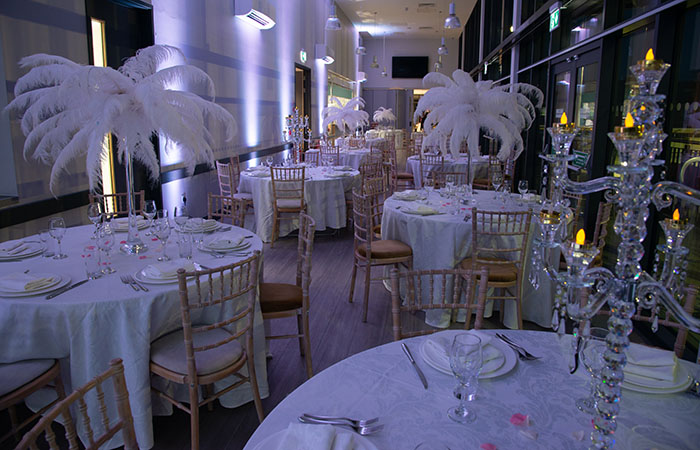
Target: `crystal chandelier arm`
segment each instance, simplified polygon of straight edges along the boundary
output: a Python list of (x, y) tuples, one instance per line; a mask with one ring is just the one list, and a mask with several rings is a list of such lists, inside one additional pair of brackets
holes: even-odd
[(619, 181), (616, 177), (609, 176), (598, 178), (583, 182), (576, 182), (571, 180), (567, 177), (563, 177), (561, 180), (562, 186), (564, 190), (573, 194), (588, 194), (610, 189), (618, 189)]
[(671, 205), (672, 201), (671, 196), (687, 201), (700, 206), (700, 191), (677, 182), (667, 181), (663, 181), (656, 184), (653, 188), (652, 195), (652, 199), (657, 209), (662, 209)]
[(659, 302), (668, 309), (679, 322), (690, 330), (697, 333), (700, 332), (700, 318), (693, 317), (690, 313), (686, 312), (671, 293), (662, 285), (654, 281), (647, 281), (639, 284), (637, 292), (639, 298), (643, 298), (651, 296), (655, 299), (657, 303)]

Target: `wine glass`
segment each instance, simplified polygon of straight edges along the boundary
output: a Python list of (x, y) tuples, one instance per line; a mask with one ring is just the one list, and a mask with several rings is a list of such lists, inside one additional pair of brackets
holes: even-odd
[(575, 403), (578, 409), (583, 412), (588, 414), (592, 414), (596, 413), (594, 396), (598, 383), (600, 372), (606, 365), (603, 355), (608, 347), (605, 340), (609, 329), (592, 327), (590, 330), (590, 336), (584, 336), (579, 353), (579, 358), (583, 365), (589, 373), (591, 377), (589, 381), (590, 389), (588, 397), (581, 398), (577, 399)]
[(170, 226), (169, 221), (165, 218), (155, 220), (154, 230), (156, 237), (161, 241), (163, 250), (163, 255), (157, 258), (158, 261), (166, 261), (170, 260), (166, 253), (167, 241), (170, 235)]
[(474, 387), (483, 364), (481, 341), (479, 337), (472, 334), (464, 333), (456, 335), (450, 350), (450, 366), (453, 373), (460, 385), (461, 396), (459, 405), (448, 409), (448, 417), (456, 422), (465, 424), (473, 422), (476, 418), (476, 414), (467, 408), (467, 390), (473, 391), (470, 387)]
[(500, 191), (500, 189), (503, 183), (503, 174), (499, 171), (493, 171), (490, 175), (490, 180), (496, 194), (496, 198), (498, 198)]
[(266, 158), (266, 162), (268, 167), (272, 167), (273, 163), (274, 160), (272, 156), (270, 156)]
[(62, 253), (61, 244), (61, 240), (65, 234), (66, 230), (66, 226), (63, 218), (59, 217), (55, 217), (50, 219), (49, 224), (49, 232), (50, 236), (57, 240), (58, 246), (58, 251), (56, 255), (54, 255), (53, 259), (62, 259), (67, 258), (67, 255)]
[(87, 214), (89, 219), (95, 226), (94, 232), (92, 237), (90, 238), (95, 241), (100, 221), (102, 221), (103, 212), (102, 211), (102, 204), (98, 202), (94, 202), (89, 204), (87, 210)]
[(178, 231), (182, 233), (184, 231), (184, 227), (189, 219), (188, 212), (186, 206), (183, 205), (175, 208), (174, 213), (174, 220), (178, 228)]
[(111, 257), (111, 252), (115, 245), (115, 236), (111, 226), (107, 222), (99, 228), (97, 237), (98, 241), (98, 248), (103, 251), (105, 258), (103, 262), (102, 274), (110, 274), (117, 271), (110, 265), (112, 264)]
[(518, 184), (518, 190), (521, 195), (521, 199), (520, 206), (523, 206), (524, 202), (524, 194), (527, 193), (528, 189), (528, 181), (526, 180), (520, 180)]
[(153, 225), (153, 221), (155, 217), (157, 212), (157, 208), (154, 200), (147, 200), (144, 205), (143, 214), (149, 221), (149, 228), (145, 235), (148, 236), (152, 235), (151, 229)]

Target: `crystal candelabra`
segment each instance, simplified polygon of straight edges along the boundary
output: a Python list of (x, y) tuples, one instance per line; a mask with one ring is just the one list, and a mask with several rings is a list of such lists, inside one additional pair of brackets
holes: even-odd
[(284, 138), (285, 142), (289, 142), (293, 143), (293, 155), (294, 161), (298, 163), (302, 161), (301, 155), (303, 152), (303, 143), (311, 143), (311, 130), (309, 127), (309, 119), (308, 115), (300, 116), (298, 108), (295, 106), (293, 114), (285, 117), (285, 123)]
[[(627, 362), (625, 354), (633, 324), (631, 318), (637, 308), (652, 309), (655, 315), (661, 305), (667, 308), (679, 322), (696, 332), (700, 331), (700, 320), (685, 312), (680, 303), (685, 275), (687, 249), (681, 243), (693, 226), (680, 219), (677, 214), (661, 223), (665, 236), (664, 243), (659, 245), (653, 276), (643, 271), (640, 264), (644, 251), (642, 243), (647, 233), (646, 223), (651, 200), (660, 209), (670, 205), (674, 197), (700, 206), (700, 192), (678, 183), (666, 181), (652, 184), (653, 167), (664, 163), (654, 158), (663, 150), (662, 107), (663, 95), (656, 94), (659, 83), (670, 65), (655, 59), (650, 49), (645, 59), (629, 68), (639, 84), (639, 93), (630, 100), (630, 111), (623, 126), (608, 134), (618, 153), (618, 161), (606, 169), (612, 175), (584, 182), (574, 182), (568, 178), (567, 165), (573, 158), (569, 149), (579, 129), (563, 121), (548, 129), (552, 142), (552, 152), (541, 157), (548, 162), (553, 184), (550, 195), (536, 219), (541, 231), (533, 246), (531, 283), (536, 287), (539, 283), (538, 272), (544, 271), (557, 287), (552, 322), (553, 328), (563, 335), (566, 315), (577, 323), (573, 341), (572, 370), (582, 341), (590, 336), (590, 320), (607, 301), (612, 315), (608, 321), (607, 348), (603, 356), (606, 364), (600, 375), (601, 381), (594, 398), (596, 409), (591, 437), (591, 448), (608, 449), (614, 447), (617, 415), (620, 407), (623, 368)], [(607, 200), (616, 204), (617, 212), (614, 229), (621, 239), (614, 272), (602, 267), (588, 267), (598, 253), (595, 243), (587, 245), (582, 235), (574, 243), (565, 240), (568, 209), (563, 196), (564, 190), (576, 194), (587, 194), (604, 191)], [(558, 259), (552, 264), (555, 249), (561, 249), (566, 261), (567, 270), (558, 272)]]

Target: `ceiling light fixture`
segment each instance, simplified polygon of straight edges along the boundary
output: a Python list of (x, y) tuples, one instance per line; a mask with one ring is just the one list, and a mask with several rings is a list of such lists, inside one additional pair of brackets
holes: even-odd
[(443, 56), (439, 55), (434, 65), (435, 72), (438, 72), (443, 66), (442, 61), (442, 57)]
[(386, 34), (384, 34), (383, 39), (383, 61), (384, 67), (382, 73), (381, 72), (382, 77), (387, 77), (386, 60)]
[(378, 60), (376, 54), (373, 58), (373, 60), (370, 66), (371, 68), (375, 69), (379, 68)]
[(448, 50), (446, 46), (445, 45), (445, 37), (442, 37), (440, 46), (438, 49), (438, 55), (446, 55), (448, 54)]
[(461, 23), (459, 19), (455, 13), (455, 3), (451, 2), (449, 6), (449, 14), (444, 23), (444, 28), (448, 29), (452, 29), (461, 28)]
[(342, 27), (341, 23), (336, 14), (336, 9), (334, 0), (331, 0), (330, 9), (330, 14), (327, 20), (325, 25), (325, 29), (331, 31), (339, 31)]
[(358, 55), (365, 55), (366, 53), (366, 48), (362, 45), (363, 43), (361, 36), (358, 40), (358, 46), (355, 50), (355, 53)]
[(322, 60), (326, 65), (334, 63), (334, 54), (331, 48), (330, 48), (324, 44), (315, 44), (315, 55), (316, 59)]

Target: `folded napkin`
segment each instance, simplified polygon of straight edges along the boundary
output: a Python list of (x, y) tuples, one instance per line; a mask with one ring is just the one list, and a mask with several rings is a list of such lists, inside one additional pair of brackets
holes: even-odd
[(322, 425), (295, 423), (291, 423), (285, 431), (277, 447), (278, 450), (352, 450), (354, 446), (352, 434), (348, 433), (336, 434), (336, 429), (330, 425)]
[(142, 271), (142, 273), (145, 277), (153, 279), (172, 279), (177, 277), (177, 271), (182, 268), (189, 272), (194, 271), (195, 267), (193, 263), (189, 261), (175, 260), (177, 261), (162, 262), (151, 264), (145, 267)]
[(394, 193), (394, 198), (399, 200), (410, 201), (415, 200), (418, 198), (418, 194), (416, 191), (410, 190), (405, 190), (407, 191), (402, 191)]
[(352, 167), (348, 166), (335, 166), (332, 168), (336, 171), (353, 171), (354, 169)]
[(184, 228), (189, 231), (193, 230), (196, 231), (201, 229), (203, 230), (216, 228), (218, 226), (218, 222), (213, 219), (207, 219), (202, 222), (201, 226), (196, 225), (192, 222), (187, 222)]
[(241, 244), (244, 238), (242, 237), (238, 237), (234, 238), (221, 238), (215, 239), (211, 241), (206, 244), (207, 248), (214, 250), (225, 250), (237, 247)]
[(258, 177), (266, 177), (270, 176), (270, 171), (268, 170), (256, 170), (248, 173), (249, 176)]
[(54, 276), (46, 277), (36, 277), (32, 275), (19, 272), (15, 272), (0, 278), (0, 289), (8, 291), (34, 291), (55, 284), (56, 280)]
[[(430, 337), (426, 341), (426, 345), (425, 350), (435, 361), (446, 367), (450, 367), (449, 354), (454, 338), (454, 334), (443, 335), (441, 332)], [(466, 332), (481, 338), (482, 348), (482, 354), (484, 369), (486, 369), (486, 363), (503, 357), (502, 353), (497, 349), (489, 344), (492, 338), (490, 335), (474, 330)], [(486, 370), (481, 371), (486, 373)]]
[(631, 345), (626, 352), (628, 362), (624, 369), (625, 374), (658, 380), (673, 381), (675, 378), (677, 362), (675, 354), (673, 352), (656, 348), (639, 345)]
[(524, 201), (538, 201), (540, 197), (539, 196), (539, 195), (532, 193), (525, 193), (523, 197)]
[(328, 174), (327, 173), (327, 177), (332, 178), (340, 178), (349, 176), (351, 174), (347, 172), (332, 172)]
[(421, 215), (430, 215), (441, 214), (439, 211), (427, 206), (420, 205), (414, 209), (404, 209), (403, 211), (407, 213)]
[(17, 241), (5, 247), (1, 249), (0, 248), (0, 253), (16, 254), (14, 252), (20, 247), (24, 245), (25, 244), (21, 241)]

